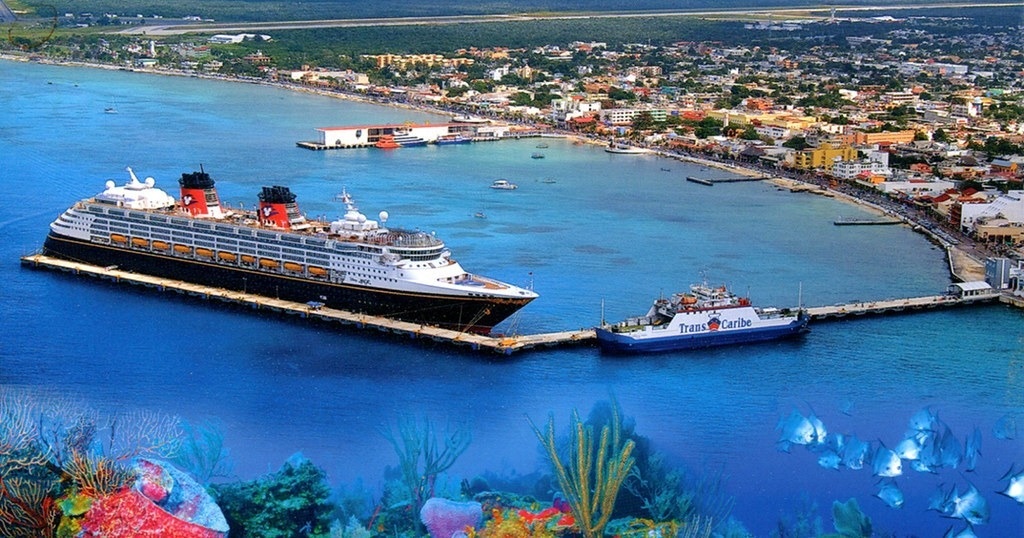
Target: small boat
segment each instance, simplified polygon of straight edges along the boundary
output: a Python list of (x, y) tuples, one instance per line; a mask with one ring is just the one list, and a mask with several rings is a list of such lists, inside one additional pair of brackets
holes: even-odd
[(396, 133), (393, 137), (393, 141), (401, 147), (406, 147), (423, 146), (427, 144), (426, 140), (420, 137), (406, 133)]
[(536, 152), (531, 155), (532, 160), (533, 159), (541, 159), (545, 158), (545, 155), (542, 153)]
[(503, 179), (499, 179), (494, 181), (490, 186), (490, 188), (500, 190), (514, 190), (519, 187), (515, 184)]
[(396, 149), (402, 146), (396, 142), (393, 135), (381, 135), (377, 142), (375, 143), (375, 147), (381, 149)]
[(117, 114), (118, 112), (116, 108), (114, 107), (106, 107), (104, 110), (105, 113), (110, 114)]
[(556, 180), (552, 178), (545, 178), (540, 181), (543, 183), (548, 184), (552, 184), (556, 183)]
[(549, 147), (550, 146), (546, 143), (540, 143), (535, 146), (535, 147), (539, 149), (545, 149)]
[(662, 171), (666, 172), (670, 172), (671, 170), (672, 169), (662, 167), (661, 170)]
[(482, 219), (486, 219), (486, 216), (484, 212), (480, 211), (479, 211), (475, 213), (474, 212), (474, 217), (477, 218)]
[(748, 298), (741, 298), (728, 291), (725, 286), (711, 287), (705, 283), (691, 286), (689, 293), (677, 293), (668, 298), (657, 298), (645, 316), (629, 318), (614, 324), (603, 323), (596, 330), (598, 344), (605, 351), (632, 353), (682, 350), (772, 340), (799, 335), (806, 331), (809, 318), (802, 309), (754, 308)]
[(437, 138), (434, 143), (438, 145), (444, 145), (467, 144), (472, 142), (472, 139), (459, 134), (445, 134), (447, 135), (442, 135)]

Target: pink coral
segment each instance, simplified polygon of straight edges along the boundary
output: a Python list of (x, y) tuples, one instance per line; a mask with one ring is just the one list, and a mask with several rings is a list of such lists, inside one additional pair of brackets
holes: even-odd
[(464, 532), (467, 527), (475, 529), (480, 525), (482, 517), (482, 505), (477, 502), (459, 502), (437, 497), (426, 500), (420, 512), (421, 520), (427, 528), (432, 538), (450, 538), (457, 533)]

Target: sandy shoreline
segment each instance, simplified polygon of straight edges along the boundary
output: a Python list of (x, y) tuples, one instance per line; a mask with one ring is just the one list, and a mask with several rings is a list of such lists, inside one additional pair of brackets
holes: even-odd
[[(0, 60), (28, 62), (35, 62), (47, 65), (68, 66), (114, 70), (124, 70), (145, 74), (189, 77), (230, 82), (255, 84), (315, 95), (369, 104), (399, 108), (441, 115), (451, 114), (451, 112), (423, 105), (377, 100), (351, 93), (327, 90), (282, 82), (218, 76), (186, 71), (130, 68), (98, 63), (33, 59), (26, 56), (4, 52), (0, 54)], [(772, 177), (768, 179), (779, 187), (795, 192), (805, 192), (832, 197), (871, 211), (879, 215), (900, 218), (906, 224), (941, 246), (947, 251), (947, 261), (952, 278), (956, 280), (984, 280), (985, 275), (984, 262), (975, 258), (964, 249), (947, 241), (918, 223), (904, 216), (894, 215), (889, 211), (868, 201), (831, 189), (797, 179), (778, 177)], [(739, 164), (727, 163), (682, 154), (653, 150), (649, 152), (657, 157), (684, 161), (749, 177), (764, 177), (765, 173)], [(536, 128), (554, 132), (575, 142), (597, 145), (606, 145), (606, 141), (569, 132), (559, 131), (544, 124)]]

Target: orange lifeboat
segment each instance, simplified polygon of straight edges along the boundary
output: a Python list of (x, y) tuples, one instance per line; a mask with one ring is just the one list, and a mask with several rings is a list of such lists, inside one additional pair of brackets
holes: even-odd
[(195, 253), (199, 256), (208, 258), (212, 258), (214, 254), (212, 250), (205, 248), (196, 248)]
[(291, 262), (284, 262), (284, 268), (289, 271), (294, 272), (303, 272), (304, 268), (302, 264)]
[(310, 266), (308, 270), (310, 274), (315, 276), (322, 277), (326, 277), (328, 273), (326, 269), (318, 266)]
[(267, 258), (259, 258), (259, 265), (264, 268), (275, 269), (279, 267), (280, 263), (276, 260), (271, 259)]
[(254, 256), (250, 255), (244, 255), (244, 253), (241, 257), (242, 262), (250, 265), (255, 264), (256, 260)]
[(153, 248), (159, 250), (165, 251), (169, 250), (170, 246), (169, 244), (163, 241), (154, 240), (152, 244)]
[(113, 242), (122, 244), (127, 243), (127, 239), (126, 236), (119, 234), (111, 234), (110, 237)]
[(235, 253), (224, 251), (219, 251), (217, 256), (220, 260), (233, 263), (237, 260), (237, 256)]
[(192, 247), (185, 245), (175, 244), (173, 249), (176, 253), (183, 254), (192, 254)]
[(131, 242), (133, 246), (143, 248), (149, 247), (150, 243), (149, 240), (142, 238), (132, 238)]

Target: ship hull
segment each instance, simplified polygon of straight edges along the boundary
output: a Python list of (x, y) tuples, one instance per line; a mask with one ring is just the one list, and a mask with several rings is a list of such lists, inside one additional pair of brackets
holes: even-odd
[(528, 303), (532, 298), (514, 299), (450, 296), (439, 294), (426, 294), (315, 281), (307, 279), (191, 259), (178, 258), (157, 253), (96, 244), (56, 234), (51, 231), (44, 244), (43, 253), (49, 256), (100, 266), (116, 266), (122, 270), (297, 302), (317, 302), (331, 308), (465, 331), (485, 333)]
[(637, 338), (627, 333), (616, 333), (603, 328), (597, 328), (596, 333), (601, 350), (617, 353), (646, 353), (696, 349), (721, 346), (760, 342), (795, 337), (807, 331), (807, 317), (800, 317), (787, 324), (764, 327), (758, 327), (721, 331), (711, 331), (694, 334), (671, 334), (657, 337)]

